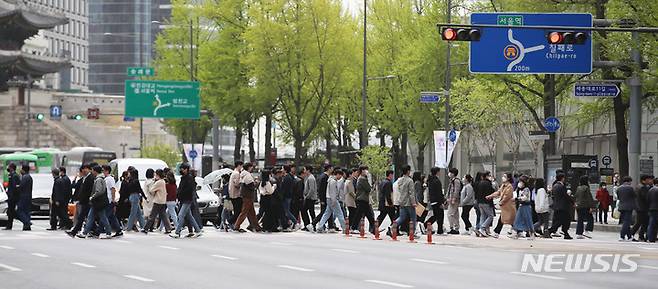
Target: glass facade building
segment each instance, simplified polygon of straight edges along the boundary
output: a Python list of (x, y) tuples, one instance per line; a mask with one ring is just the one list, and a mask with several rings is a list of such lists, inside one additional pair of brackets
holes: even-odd
[(127, 67), (138, 66), (149, 66), (152, 58), (153, 44), (160, 25), (152, 23), (155, 21), (163, 22), (171, 13), (171, 1), (159, 0), (88, 0), (89, 16), (89, 89), (97, 93), (124, 95), (124, 82), (127, 78), (126, 71)]

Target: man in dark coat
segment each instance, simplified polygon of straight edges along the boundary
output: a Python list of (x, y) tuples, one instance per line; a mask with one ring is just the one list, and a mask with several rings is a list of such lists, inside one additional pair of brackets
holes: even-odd
[(635, 189), (632, 185), (632, 178), (628, 176), (622, 178), (622, 185), (618, 187), (617, 192), (618, 199), (619, 203), (617, 208), (620, 212), (620, 221), (622, 225), (620, 233), (620, 237), (619, 241), (629, 241), (634, 240), (631, 233), (631, 229), (632, 217), (633, 211), (637, 209), (637, 195)]
[[(80, 190), (76, 190), (76, 199), (79, 205), (76, 214), (76, 223), (73, 229), (66, 232), (70, 237), (74, 237), (82, 228), (83, 224), (87, 217), (90, 209), (89, 201), (92, 194), (94, 182), (94, 178), (91, 174), (91, 168), (90, 164), (86, 164), (82, 166), (81, 173), (82, 178), (78, 180), (80, 186)], [(93, 223), (95, 220), (86, 220)]]
[(637, 200), (636, 221), (632, 229), (631, 228), (631, 233), (633, 236), (637, 233), (639, 233), (638, 241), (646, 241), (647, 239), (646, 235), (649, 218), (649, 211), (648, 194), (649, 190), (653, 187), (653, 176), (648, 175), (644, 175), (640, 177), (640, 187), (637, 191)]
[(65, 180), (61, 177), (59, 169), (55, 168), (51, 170), (54, 179), (50, 203), (50, 227), (46, 230), (55, 231), (59, 223), (60, 228), (70, 228), (70, 220), (68, 216), (68, 204), (71, 198), (70, 183), (68, 185), (68, 189)]
[(23, 231), (31, 231), (31, 214), (33, 181), (29, 173), (30, 169), (29, 165), (23, 165), (21, 169), (21, 176), (19, 188), (20, 193), (18, 201), (18, 205), (17, 216), (19, 220), (23, 223)]
[(435, 220), (437, 224), (437, 234), (443, 234), (444, 214), (443, 205), (446, 201), (445, 195), (444, 195), (441, 182), (438, 176), (440, 170), (438, 167), (434, 167), (430, 170), (431, 174), (428, 178), (428, 186), (429, 204), (431, 207), (433, 215), (427, 222), (433, 223)]
[(552, 192), (554, 200), (553, 206), (555, 217), (552, 225), (548, 233), (554, 234), (561, 227), (565, 239), (569, 240), (573, 238), (568, 233), (571, 221), (571, 216), (570, 212), (574, 205), (574, 199), (568, 194), (567, 189), (564, 183), (565, 175), (559, 173), (556, 177), (556, 181), (552, 188)]
[(8, 219), (6, 227), (4, 230), (12, 230), (13, 225), (13, 221), (17, 216), (17, 212), (16, 210), (20, 195), (19, 184), (20, 186), (20, 176), (16, 172), (16, 166), (14, 163), (10, 163), (7, 168), (8, 174), (8, 186), (6, 191), (8, 199), (8, 206), (7, 215)]

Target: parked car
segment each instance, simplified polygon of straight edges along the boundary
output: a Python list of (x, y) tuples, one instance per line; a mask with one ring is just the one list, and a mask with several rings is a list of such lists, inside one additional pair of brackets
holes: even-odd
[(7, 213), (8, 209), (8, 197), (5, 190), (4, 186), (0, 185), (0, 226), (6, 226), (8, 219)]
[(54, 180), (51, 174), (30, 174), (33, 180), (32, 201), (31, 214), (37, 216), (48, 216), (50, 209), (50, 201)]
[(205, 225), (210, 222), (210, 223), (214, 223), (217, 221), (219, 206), (220, 208), (220, 201), (218, 196), (214, 192), (210, 185), (203, 185), (203, 178), (197, 177), (195, 180), (197, 184), (197, 193), (198, 197), (197, 201), (203, 225)]

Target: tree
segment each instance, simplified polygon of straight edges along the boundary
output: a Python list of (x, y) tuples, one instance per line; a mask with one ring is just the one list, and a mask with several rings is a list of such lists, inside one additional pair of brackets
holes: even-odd
[[(155, 42), (155, 57), (153, 64), (157, 72), (154, 79), (161, 80), (171, 80), (186, 81), (195, 80), (200, 70), (198, 65), (193, 65), (199, 63), (199, 49), (205, 46), (213, 35), (213, 31), (202, 29), (203, 23), (201, 19), (203, 11), (202, 7), (187, 5), (187, 1), (181, 0), (173, 0), (172, 5), (172, 18), (165, 24), (169, 27), (158, 35)], [(179, 140), (185, 143), (203, 143), (212, 124), (206, 116), (198, 120), (170, 119), (163, 122), (169, 132), (177, 136)], [(206, 106), (205, 88), (202, 82), (201, 91), (202, 108)]]
[(145, 158), (152, 158), (161, 160), (165, 162), (170, 168), (174, 168), (178, 162), (181, 162), (181, 155), (179, 151), (167, 145), (160, 143), (156, 143), (151, 146), (147, 146), (143, 148), (142, 155)]
[(353, 20), (341, 12), (341, 2), (333, 0), (275, 0), (275, 1), (255, 1), (250, 11), (254, 22), (247, 30), (246, 35), (249, 45), (250, 56), (249, 61), (257, 89), (273, 89), (279, 97), (280, 112), (279, 116), (283, 131), (293, 139), (295, 150), (295, 161), (299, 162), (305, 153), (306, 142), (318, 126), (329, 105), (339, 94), (345, 77), (344, 70), (352, 61), (355, 54), (347, 52), (356, 47), (353, 36), (354, 30)]

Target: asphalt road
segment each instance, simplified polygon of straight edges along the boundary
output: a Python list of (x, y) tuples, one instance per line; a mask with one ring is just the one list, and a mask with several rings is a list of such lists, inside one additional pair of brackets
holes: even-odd
[[(54, 232), (44, 231), (48, 221), (36, 220), (32, 232), (0, 231), (0, 289), (93, 288), (284, 288), (475, 288), (561, 288), (654, 288), (658, 281), (658, 245), (642, 243), (619, 243), (614, 233), (595, 233), (592, 240), (512, 240), (504, 237), (483, 239), (470, 236), (434, 236), (434, 245), (425, 244), (424, 238), (412, 244), (405, 239), (395, 243), (383, 235), (385, 240), (360, 239), (355, 236), (348, 238), (340, 234), (315, 234), (303, 232), (268, 234), (219, 232), (209, 226), (205, 228), (205, 234), (197, 239), (173, 239), (162, 234), (127, 233), (124, 237), (110, 240), (88, 239), (72, 239), (60, 231)], [(523, 253), (570, 253), (640, 254), (638, 271), (630, 273), (520, 273)]]

